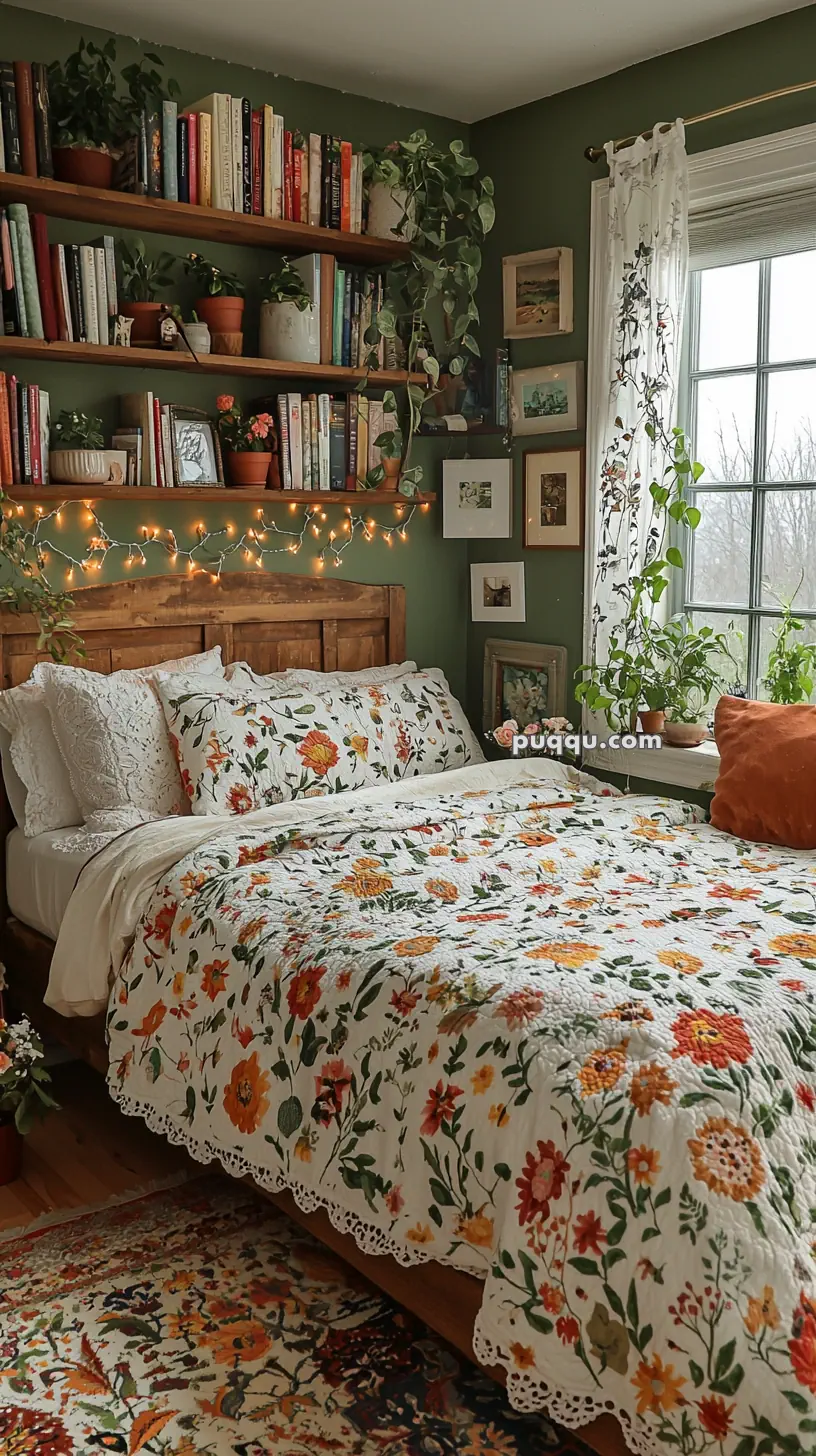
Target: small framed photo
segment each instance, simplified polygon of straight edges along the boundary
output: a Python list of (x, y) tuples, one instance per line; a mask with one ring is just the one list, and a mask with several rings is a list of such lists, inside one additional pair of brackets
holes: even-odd
[(211, 420), (197, 412), (174, 408), (171, 414), (172, 447), (175, 483), (179, 487), (215, 486), (224, 484), (216, 432)]
[(583, 545), (584, 450), (576, 448), (564, 450), (527, 450), (524, 455), (524, 549), (538, 548), (577, 549)]
[(515, 719), (521, 729), (529, 723), (565, 714), (566, 699), (567, 652), (566, 647), (489, 638), (485, 641), (483, 695), (483, 726), (486, 733), (509, 719)]
[(488, 622), (522, 622), (526, 621), (524, 562), (517, 561), (505, 563), (484, 562), (471, 565), (471, 586), (472, 620)]
[(571, 333), (573, 329), (573, 254), (570, 248), (557, 247), (503, 257), (504, 336), (508, 338), (522, 338)]
[(583, 424), (583, 361), (575, 361), (566, 364), (533, 368), (519, 371), (513, 370), (511, 376), (511, 409), (512, 433), (516, 436), (569, 431), (581, 428)]
[(512, 465), (510, 459), (467, 459), (463, 460), (444, 460), (443, 465), (443, 537), (448, 538), (509, 538), (512, 533)]

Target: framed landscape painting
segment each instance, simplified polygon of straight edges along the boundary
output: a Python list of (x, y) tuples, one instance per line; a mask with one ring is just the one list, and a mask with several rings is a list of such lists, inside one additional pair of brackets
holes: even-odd
[(567, 651), (565, 647), (488, 638), (485, 643), (483, 694), (483, 726), (486, 733), (509, 719), (514, 719), (522, 730), (528, 723), (539, 721), (543, 718), (564, 715), (566, 704)]
[(583, 421), (583, 361), (576, 361), (565, 364), (511, 371), (511, 409), (512, 433), (516, 436), (570, 431), (581, 428)]
[(444, 460), (443, 465), (443, 537), (448, 538), (508, 538), (512, 533), (512, 468), (510, 459), (486, 460), (468, 458), (464, 460)]
[(577, 448), (565, 450), (527, 450), (524, 456), (524, 548), (580, 548), (583, 540), (583, 519), (584, 451)]
[(573, 256), (571, 248), (558, 247), (503, 257), (504, 336), (508, 338), (536, 337), (569, 333), (573, 331)]

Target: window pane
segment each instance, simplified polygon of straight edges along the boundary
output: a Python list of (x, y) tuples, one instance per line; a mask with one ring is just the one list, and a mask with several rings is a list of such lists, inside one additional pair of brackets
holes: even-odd
[[(779, 599), (789, 600), (796, 591), (796, 605), (801, 609), (816, 608), (816, 490), (766, 491), (762, 581), (762, 600), (764, 604), (778, 603)], [(800, 574), (803, 582), (797, 592)]]
[(766, 479), (773, 481), (816, 481), (816, 367), (772, 373), (768, 378), (767, 463)]
[(715, 379), (699, 380), (697, 387), (697, 416), (694, 436), (696, 457), (705, 467), (704, 481), (720, 483), (748, 481), (752, 478), (756, 378), (752, 373)]
[(704, 370), (755, 363), (757, 354), (759, 262), (749, 263), (706, 270), (700, 274), (699, 370)]
[(748, 637), (748, 617), (743, 614), (696, 612), (692, 614), (695, 627), (710, 626), (714, 632), (729, 635), (729, 647), (733, 658), (724, 655), (715, 659), (716, 666), (722, 673), (724, 686), (715, 690), (709, 702), (711, 712), (722, 692), (732, 691), (736, 688), (745, 688), (747, 683)]
[(702, 518), (693, 536), (692, 600), (699, 602), (747, 604), (749, 598), (752, 498), (750, 491), (735, 490), (706, 493), (700, 491), (694, 492), (694, 504), (701, 510)]
[[(767, 672), (769, 654), (773, 645), (775, 634), (779, 626), (779, 619), (762, 618), (760, 624), (760, 635), (759, 680), (757, 684), (756, 697), (767, 700), (769, 696), (768, 690), (763, 680)], [(816, 642), (816, 619), (800, 619), (803, 625), (803, 631), (792, 633), (788, 640), (791, 645)]]
[(816, 357), (816, 251), (777, 257), (771, 262), (771, 288), (769, 346), (769, 360), (775, 362)]

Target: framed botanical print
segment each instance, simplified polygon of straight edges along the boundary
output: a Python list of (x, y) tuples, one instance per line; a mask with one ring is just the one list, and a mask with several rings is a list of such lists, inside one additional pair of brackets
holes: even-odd
[(512, 533), (512, 465), (509, 459), (469, 459), (463, 460), (444, 460), (443, 465), (443, 537), (448, 538), (509, 538)]
[(564, 364), (511, 371), (511, 414), (512, 432), (515, 436), (568, 431), (581, 428), (583, 421), (583, 361), (575, 361)]
[(583, 545), (583, 530), (584, 450), (577, 448), (564, 450), (527, 450), (524, 455), (524, 549), (539, 548), (577, 549)]
[(573, 254), (570, 248), (557, 247), (503, 257), (504, 336), (508, 338), (536, 337), (569, 333), (573, 331)]
[(514, 719), (522, 730), (529, 723), (549, 717), (564, 715), (566, 704), (567, 651), (565, 647), (489, 638), (485, 641), (483, 695), (483, 726), (486, 733), (509, 719)]
[(524, 562), (517, 561), (504, 563), (484, 562), (471, 565), (471, 592), (472, 620), (482, 622), (522, 622), (526, 620)]

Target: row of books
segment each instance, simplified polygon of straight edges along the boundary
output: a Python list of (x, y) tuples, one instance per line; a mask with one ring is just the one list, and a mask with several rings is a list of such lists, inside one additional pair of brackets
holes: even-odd
[(51, 145), (51, 136), (46, 65), (42, 63), (0, 61), (0, 171), (52, 178), (54, 174)]
[(108, 344), (119, 307), (114, 242), (109, 234), (91, 244), (49, 244), (46, 218), (41, 214), (29, 214), (25, 204), (13, 203), (0, 210), (0, 333), (40, 339)]
[(303, 276), (306, 287), (318, 314), (320, 329), (320, 363), (351, 367), (363, 367), (367, 362), (373, 367), (400, 368), (398, 342), (379, 336), (375, 344), (366, 342), (366, 334), (385, 303), (385, 273), (339, 267), (333, 255), (316, 253), (296, 260), (295, 265)]
[(45, 485), (49, 483), (50, 402), (48, 393), (37, 386), (24, 383), (13, 376), (0, 373), (0, 485), (4, 488), (14, 485)]
[(119, 396), (119, 426), (111, 438), (112, 449), (125, 452), (127, 459), (125, 484), (163, 488), (224, 485), (223, 459), (218, 434), (205, 411), (161, 401), (151, 390)]
[(278, 447), (277, 470), (280, 485), (284, 490), (315, 491), (367, 490), (369, 473), (381, 464), (381, 451), (375, 442), (384, 432), (396, 429), (396, 417), (379, 402), (355, 393), (347, 395), (280, 393), (275, 399), (262, 402), (278, 421)]

